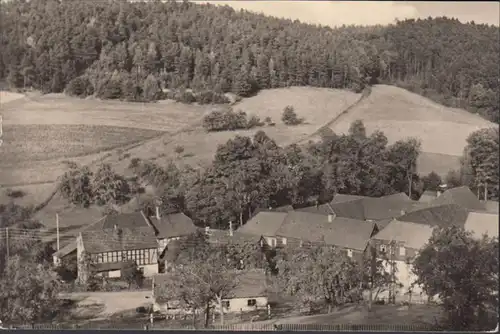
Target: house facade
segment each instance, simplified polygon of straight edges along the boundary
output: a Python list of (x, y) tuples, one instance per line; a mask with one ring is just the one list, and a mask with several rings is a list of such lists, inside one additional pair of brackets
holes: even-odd
[[(266, 276), (264, 270), (247, 270), (237, 272), (237, 284), (227, 297), (222, 299), (222, 307), (224, 313), (239, 313), (253, 311), (267, 308), (268, 303), (267, 284)], [(168, 284), (167, 280), (169, 273), (165, 274), (158, 274), (153, 277), (153, 289), (152, 293), (153, 301), (153, 309), (164, 314), (189, 314), (193, 311), (183, 308), (178, 301), (172, 300), (167, 300), (162, 294), (162, 285)], [(220, 306), (213, 302), (212, 307), (216, 313), (220, 312)]]
[(134, 262), (143, 273), (145, 277), (150, 277), (158, 273), (158, 252), (156, 239), (153, 233), (149, 230), (121, 230), (117, 227), (112, 230), (105, 230), (98, 233), (91, 231), (81, 232), (77, 238), (77, 251), (78, 279), (82, 284), (88, 279), (89, 275), (94, 274), (98, 276), (110, 277), (120, 277), (123, 265), (128, 262)]
[(387, 260), (384, 264), (388, 272), (393, 272), (395, 280), (403, 286), (396, 291), (401, 295), (407, 294), (411, 286), (412, 288), (412, 293), (418, 293), (422, 292), (421, 288), (413, 285), (417, 278), (412, 272), (412, 262), (422, 248), (428, 241), (432, 235), (433, 231), (433, 227), (428, 225), (401, 221), (394, 219), (383, 229), (372, 237), (370, 246), (374, 248), (378, 257)]

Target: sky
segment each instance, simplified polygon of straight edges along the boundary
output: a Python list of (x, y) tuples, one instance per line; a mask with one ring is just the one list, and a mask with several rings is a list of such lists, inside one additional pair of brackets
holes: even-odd
[(286, 1), (282, 0), (266, 1), (253, 1), (233, 0), (231, 1), (195, 1), (199, 2), (207, 2), (217, 4), (227, 4), (236, 9), (244, 9), (257, 12), (261, 12), (267, 15), (295, 19), (305, 22), (333, 26), (357, 24), (362, 25), (387, 24), (394, 23), (396, 19), (437, 17), (441, 16), (454, 17), (465, 23), (472, 20), (478, 23), (493, 24), (499, 27), (500, 17), (500, 2), (483, 2), (479, 1), (459, 2), (413, 1)]

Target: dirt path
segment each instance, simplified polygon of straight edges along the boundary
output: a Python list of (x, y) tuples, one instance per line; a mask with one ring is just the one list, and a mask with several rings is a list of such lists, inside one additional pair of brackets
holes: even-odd
[(99, 313), (94, 315), (94, 319), (104, 319), (114, 314), (136, 308), (151, 303), (151, 291), (120, 291), (116, 292), (92, 292), (70, 293), (65, 293), (60, 295), (61, 298), (76, 300), (77, 302), (77, 309), (83, 309), (91, 307), (95, 309), (95, 306), (101, 306)]
[(307, 141), (320, 134), (323, 129), (331, 127), (333, 125), (348, 114), (352, 109), (356, 107), (363, 102), (366, 98), (370, 96), (371, 92), (372, 91), (370, 86), (367, 86), (363, 91), (361, 96), (358, 100), (328, 122), (321, 127), (316, 131), (309, 135), (305, 138), (300, 139), (296, 142), (293, 144), (302, 144)]

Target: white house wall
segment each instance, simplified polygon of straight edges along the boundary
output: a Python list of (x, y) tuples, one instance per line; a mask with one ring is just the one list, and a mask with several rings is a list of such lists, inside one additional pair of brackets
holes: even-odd
[[(412, 273), (412, 265), (408, 264), (404, 261), (394, 261), (396, 268), (396, 280), (404, 286), (400, 289), (400, 293), (407, 293), (409, 288), (413, 282), (417, 281), (417, 276)], [(418, 295), (421, 291), (421, 288), (415, 285), (412, 291), (413, 294), (417, 293)], [(391, 273), (391, 266), (388, 262), (384, 262), (384, 266), (387, 271)]]
[(152, 264), (151, 264), (140, 266), (138, 267), (143, 269), (144, 275), (146, 277), (151, 277), (158, 273), (158, 264), (156, 263)]
[[(235, 298), (229, 299), (229, 308), (224, 308), (224, 313), (237, 313), (253, 311), (260, 309), (267, 309), (268, 299), (267, 297), (252, 297), (250, 298)], [(189, 314), (193, 312), (191, 310), (183, 309), (167, 309), (167, 303), (159, 303), (155, 301), (153, 304), (153, 310), (161, 312), (161, 313), (173, 315), (174, 314)], [(256, 299), (256, 305), (252, 306), (248, 306), (248, 299)], [(214, 303), (213, 306), (216, 313), (219, 313), (219, 306)]]

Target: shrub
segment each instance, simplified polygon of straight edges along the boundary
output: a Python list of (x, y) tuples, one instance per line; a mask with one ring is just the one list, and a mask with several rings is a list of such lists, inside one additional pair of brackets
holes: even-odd
[(174, 150), (175, 152), (176, 153), (180, 155), (181, 154), (184, 152), (184, 147), (179, 145), (177, 146), (176, 146)]
[(247, 123), (247, 128), (250, 129), (255, 127), (259, 127), (264, 125), (263, 121), (262, 123), (259, 117), (255, 115), (251, 115), (248, 120)]
[(217, 131), (229, 131), (241, 129), (249, 129), (258, 126), (262, 126), (264, 125), (257, 116), (253, 115), (247, 119), (247, 115), (245, 112), (241, 111), (234, 112), (231, 108), (221, 110), (216, 110), (206, 115), (203, 119), (203, 126), (208, 132)]
[(21, 198), (25, 196), (26, 194), (27, 193), (21, 190), (17, 190), (8, 188), (6, 191), (6, 195), (9, 197), (14, 198)]
[(66, 94), (73, 96), (84, 97), (92, 95), (94, 92), (94, 88), (92, 84), (90, 82), (88, 78), (84, 77), (77, 77), (70, 81), (66, 87)]
[(289, 125), (297, 125), (302, 123), (303, 119), (298, 118), (298, 117), (294, 110), (293, 106), (286, 106), (284, 110), (282, 116), (282, 120), (284, 124)]

